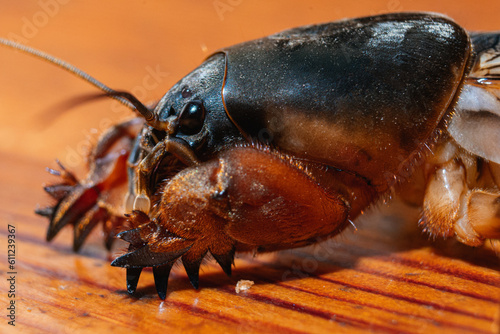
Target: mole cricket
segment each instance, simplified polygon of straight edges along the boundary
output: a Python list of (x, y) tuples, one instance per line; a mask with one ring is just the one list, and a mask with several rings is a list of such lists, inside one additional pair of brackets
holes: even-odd
[(420, 224), (431, 237), (455, 238), (465, 244), (478, 247), (488, 241), (496, 252), (500, 251), (500, 32), (469, 33), (449, 18), (435, 13), (395, 13), (292, 28), (270, 36), (224, 48), (216, 52), (172, 87), (152, 109), (144, 105), (129, 93), (111, 89), (62, 60), (5, 39), (0, 39), (0, 43), (50, 61), (99, 88), (107, 96), (118, 100), (137, 113), (135, 118), (113, 126), (102, 135), (88, 157), (89, 173), (82, 181), (62, 166), (49, 172), (60, 177), (60, 182), (43, 188), (57, 203), (35, 211), (50, 220), (47, 237), (50, 242), (65, 225), (74, 225), (74, 250), (78, 251), (91, 230), (102, 221), (108, 248), (115, 236), (129, 243), (128, 252), (114, 260), (110, 265), (126, 268), (127, 291), (131, 294), (135, 292), (142, 269), (151, 266), (159, 298), (165, 299), (169, 274), (174, 263), (180, 258), (193, 286), (198, 289), (200, 264), (207, 254), (215, 258), (225, 273), (230, 276), (235, 252), (266, 252), (305, 246), (337, 235), (368, 207), (393, 191), (411, 187), (410, 176), (424, 188), (422, 194), (409, 193), (422, 207)]

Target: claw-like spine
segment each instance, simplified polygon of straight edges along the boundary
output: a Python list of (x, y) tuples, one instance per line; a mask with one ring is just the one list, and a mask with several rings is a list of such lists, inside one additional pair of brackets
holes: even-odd
[(141, 273), (143, 268), (127, 268), (126, 271), (126, 276), (127, 290), (129, 294), (134, 294), (136, 290)]
[(119, 239), (123, 240), (131, 244), (136, 244), (143, 243), (143, 239), (141, 236), (141, 231), (145, 228), (137, 228), (129, 230), (118, 233), (116, 237)]
[(41, 216), (47, 217), (47, 218), (51, 219), (54, 213), (54, 207), (46, 207), (42, 208), (39, 208), (35, 209), (35, 213)]
[(183, 265), (190, 281), (190, 282), (195, 289), (199, 289), (199, 271), (204, 255), (198, 259), (194, 261), (189, 261), (182, 258)]
[(73, 186), (64, 184), (58, 184), (56, 185), (46, 186), (42, 189), (46, 192), (53, 198), (57, 200), (61, 200), (68, 195), (73, 188)]
[(159, 297), (160, 299), (165, 300), (168, 283), (168, 278), (172, 267), (175, 261), (174, 262), (170, 262), (160, 266), (153, 267), (153, 274), (155, 282), (155, 286)]
[(57, 170), (47, 167), (46, 170), (49, 174), (63, 178), (65, 186), (66, 185), (70, 185), (72, 186), (78, 184), (78, 180), (74, 174), (66, 170), (66, 169), (62, 163), (58, 160), (56, 160), (56, 162), (60, 168), (60, 170)]
[(78, 252), (82, 245), (85, 240), (95, 226), (102, 220), (107, 219), (107, 212), (96, 204), (91, 209), (87, 211), (82, 219), (74, 223), (74, 234), (73, 251)]
[(231, 276), (232, 272), (231, 266), (234, 264), (235, 248), (233, 247), (230, 251), (225, 254), (217, 254), (211, 253), (212, 255), (221, 267), (225, 273), (229, 276)]
[(75, 185), (79, 183), (79, 182), (75, 175), (67, 170), (64, 166), (60, 161), (61, 160), (56, 159), (56, 163), (57, 163), (61, 170), (60, 174), (67, 183), (71, 185)]
[(79, 186), (74, 188), (70, 194), (59, 202), (55, 207), (54, 214), (51, 218), (48, 230), (47, 231), (47, 241), (51, 241), (54, 236), (65, 226), (69, 224), (74, 224), (88, 211), (92, 209), (99, 194), (99, 190), (94, 187), (86, 188)]

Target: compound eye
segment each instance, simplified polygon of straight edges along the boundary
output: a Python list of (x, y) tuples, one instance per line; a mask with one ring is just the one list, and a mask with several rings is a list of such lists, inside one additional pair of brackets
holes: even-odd
[(179, 117), (179, 131), (187, 135), (192, 135), (197, 133), (201, 131), (204, 122), (205, 116), (205, 110), (203, 104), (201, 100), (195, 100), (188, 103), (183, 109)]

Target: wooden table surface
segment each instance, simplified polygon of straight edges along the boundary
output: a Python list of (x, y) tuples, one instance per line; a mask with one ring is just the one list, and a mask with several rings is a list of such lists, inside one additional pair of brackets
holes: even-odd
[[(67, 227), (50, 245), (44, 241), (47, 222), (33, 213), (34, 207), (50, 202), (40, 186), (51, 179), (44, 171), (45, 166), (55, 167), (54, 158), (81, 172), (84, 154), (98, 132), (131, 113), (106, 100), (79, 106), (63, 113), (52, 112), (73, 97), (95, 92), (92, 88), (54, 67), (4, 48), (0, 48), (0, 275), (0, 332), (4, 333), (199, 332), (295, 332), (468, 333), (498, 333), (500, 326), (500, 263), (495, 254), (483, 249), (472, 249), (450, 241), (431, 242), (416, 227), (417, 210), (401, 210), (397, 202), (357, 221), (357, 227), (319, 246), (255, 257), (243, 255), (236, 259), (233, 277), (227, 278), (212, 260), (202, 267), (199, 291), (193, 290), (182, 268), (175, 269), (170, 278), (167, 301), (160, 301), (155, 294), (152, 271), (142, 274), (137, 296), (131, 299), (125, 291), (125, 271), (108, 265), (110, 260), (123, 252), (125, 245), (119, 244), (111, 253), (105, 252), (99, 232), (94, 233), (79, 255), (71, 251), (72, 230)], [(245, 0), (105, 2), (89, 1), (49, 0), (33, 2), (9, 2), (2, 0), (0, 4), (0, 36), (14, 38), (67, 60), (113, 87), (134, 92), (142, 101), (153, 101), (216, 49), (299, 25), (392, 11), (427, 10), (445, 13), (470, 30), (500, 30), (500, 1), (427, 1), (407, 0), (357, 1), (350, 4), (333, 1)], [(7, 251), (8, 225), (14, 226), (16, 239), (15, 298), (9, 298)], [(236, 294), (234, 285), (242, 279), (256, 282), (249, 290)], [(15, 327), (8, 325), (7, 308), (15, 300)]]

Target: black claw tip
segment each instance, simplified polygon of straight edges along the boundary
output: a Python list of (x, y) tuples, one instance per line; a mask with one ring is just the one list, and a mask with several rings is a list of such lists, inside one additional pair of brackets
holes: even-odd
[(160, 299), (165, 300), (168, 283), (168, 279), (173, 263), (168, 263), (161, 266), (155, 267), (153, 267), (153, 273), (155, 282), (155, 286), (159, 297)]
[(73, 186), (66, 185), (62, 184), (58, 184), (60, 185), (46, 186), (42, 189), (46, 192), (52, 197), (57, 200), (60, 200), (67, 196), (73, 188)]
[(47, 217), (47, 218), (51, 219), (54, 213), (54, 207), (47, 207), (43, 208), (39, 208), (35, 209), (35, 213), (41, 216)]
[(143, 242), (141, 237), (140, 228), (136, 228), (136, 229), (129, 230), (121, 232), (116, 235), (116, 238), (121, 239), (131, 244), (138, 244)]
[(183, 264), (189, 279), (192, 285), (195, 289), (199, 289), (199, 270), (202, 260), (203, 256), (198, 260), (193, 262), (185, 261), (183, 258)]
[(127, 290), (129, 294), (134, 294), (136, 290), (139, 279), (143, 268), (127, 268), (126, 270), (126, 274)]
[(216, 260), (219, 264), (225, 273), (229, 276), (231, 276), (231, 265), (232, 265), (234, 261), (235, 250), (234, 247), (231, 251), (225, 254), (221, 255), (217, 255), (212, 253), (212, 255)]
[(48, 229), (47, 228), (46, 241), (50, 242), (57, 234), (59, 232), (60, 228), (56, 228), (52, 222), (51, 222)]

